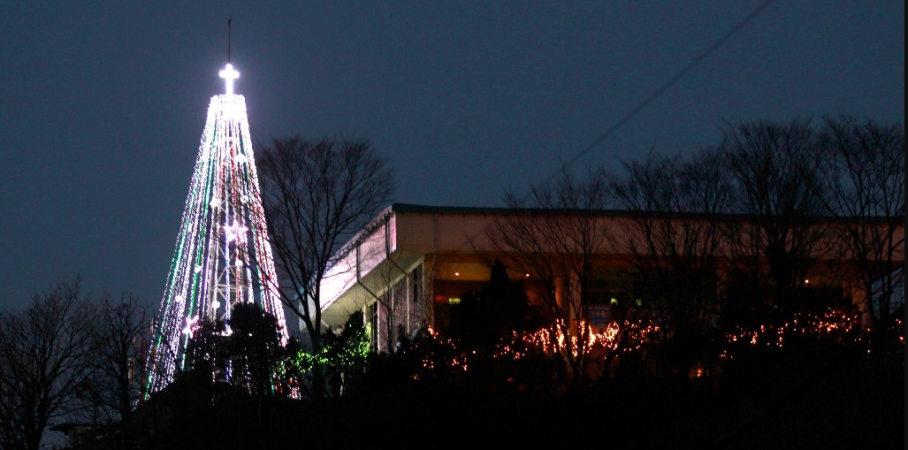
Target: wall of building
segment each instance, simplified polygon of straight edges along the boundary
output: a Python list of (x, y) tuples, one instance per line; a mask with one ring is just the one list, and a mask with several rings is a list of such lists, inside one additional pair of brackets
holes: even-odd
[[(527, 276), (508, 263), (509, 255), (498, 254), (485, 231), (509, 211), (484, 208), (456, 208), (410, 207), (397, 210), (393, 207), (385, 211), (351, 243), (344, 258), (332, 270), (329, 284), (325, 285), (325, 321), (338, 328), (352, 311), (374, 311), (373, 325), (376, 331), (376, 350), (387, 351), (392, 348), (398, 325), (409, 335), (429, 325), (442, 325), (451, 301), (469, 290), (475, 290), (489, 278), (491, 262), (500, 257), (512, 271), (511, 279)], [(606, 312), (614, 306), (613, 299), (628, 306), (637, 300), (632, 281), (626, 277), (634, 228), (631, 219), (618, 213), (604, 213), (597, 220), (604, 221), (600, 229), (608, 235), (609, 246), (597, 256), (593, 305)], [(813, 265), (809, 274), (811, 288), (834, 288), (851, 295), (853, 290), (841, 272), (849, 255), (840, 253), (835, 255), (817, 254), (818, 264)], [(725, 247), (719, 257), (716, 289), (724, 292), (739, 285), (741, 275), (731, 262), (738, 257), (731, 248)], [(560, 289), (570, 289), (577, 280), (561, 280)], [(528, 274), (528, 286), (533, 283), (533, 274)], [(831, 233), (835, 234), (836, 226), (829, 223)]]

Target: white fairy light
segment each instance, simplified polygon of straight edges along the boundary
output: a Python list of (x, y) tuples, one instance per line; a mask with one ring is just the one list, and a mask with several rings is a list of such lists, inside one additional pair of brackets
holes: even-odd
[(229, 63), (220, 75), (226, 80), (227, 94), (212, 96), (187, 199), (160, 313), (161, 320), (156, 324), (155, 335), (149, 351), (149, 372), (148, 387), (151, 392), (158, 391), (170, 383), (177, 372), (185, 369), (185, 352), (188, 341), (201, 318), (218, 320), (223, 305), (225, 315), (230, 315), (230, 306), (239, 302), (253, 303), (275, 316), (281, 329), (281, 339), (284, 344), (289, 340), (285, 318), (278, 294), (278, 282), (270, 246), (267, 240), (268, 229), (263, 213), (244, 96), (233, 94), (233, 82), (239, 75)]

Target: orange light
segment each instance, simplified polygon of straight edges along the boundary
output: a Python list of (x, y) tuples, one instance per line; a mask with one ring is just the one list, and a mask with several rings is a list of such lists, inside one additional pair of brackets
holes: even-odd
[(459, 277), (460, 276), (460, 272), (455, 272), (454, 275)]

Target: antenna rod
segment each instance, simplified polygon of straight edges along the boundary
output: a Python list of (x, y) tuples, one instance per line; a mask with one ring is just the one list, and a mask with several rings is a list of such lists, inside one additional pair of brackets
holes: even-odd
[(228, 64), (230, 61), (230, 57), (231, 49), (230, 44), (231, 46), (231, 32), (232, 14), (230, 14), (228, 20)]

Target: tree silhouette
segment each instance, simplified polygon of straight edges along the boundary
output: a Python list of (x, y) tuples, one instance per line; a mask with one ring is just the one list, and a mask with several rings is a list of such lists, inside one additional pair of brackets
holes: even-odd
[(479, 292), (468, 292), (461, 296), (461, 303), (453, 308), (451, 322), (448, 333), (458, 344), (459, 348), (469, 351), (478, 351), (484, 354), (490, 354), (495, 347), (510, 340), (515, 333), (520, 334), (532, 330), (540, 325), (534, 309), (530, 307), (529, 300), (520, 280), (511, 280), (503, 263), (496, 259), (491, 268), (490, 279), (483, 284)]
[(505, 195), (505, 202), (512, 211), (488, 229), (485, 234), (498, 252), (507, 255), (507, 264), (532, 277), (531, 296), (544, 321), (548, 332), (547, 347), (553, 358), (558, 379), (569, 384), (583, 383), (588, 375), (589, 353), (592, 348), (589, 312), (594, 302), (593, 292), (597, 281), (594, 270), (596, 256), (607, 253), (610, 222), (603, 219), (603, 212), (610, 202), (608, 182), (609, 174), (603, 169), (590, 168), (585, 180), (579, 180), (564, 167), (554, 182), (534, 185), (526, 199), (510, 192)]
[(904, 272), (899, 261), (904, 261), (905, 187), (905, 152), (904, 129), (902, 125), (883, 125), (867, 120), (862, 122), (852, 117), (826, 118), (821, 138), (821, 144), (829, 162), (824, 173), (832, 192), (828, 207), (831, 214), (843, 218), (845, 239), (843, 243), (852, 263), (859, 269), (858, 279), (854, 281), (864, 300), (865, 313), (862, 318), (865, 326), (872, 327), (878, 322), (885, 328), (893, 320), (892, 299), (901, 285), (904, 290)]
[(36, 450), (40, 448), (43, 435), (48, 426), (78, 408), (77, 392), (88, 380), (91, 373), (90, 359), (95, 356), (90, 352), (92, 320), (95, 309), (82, 295), (80, 289), (81, 280), (77, 278), (71, 281), (61, 281), (52, 289), (45, 293), (35, 295), (31, 304), (22, 312), (0, 311), (0, 444), (3, 448)]
[(637, 280), (636, 295), (640, 297), (639, 313), (659, 324), (655, 346), (649, 345), (649, 354), (662, 374), (676, 374), (686, 378), (690, 366), (706, 357), (709, 340), (719, 313), (719, 261), (724, 244), (725, 232), (723, 216), (730, 208), (729, 179), (723, 166), (720, 153), (712, 150), (703, 150), (686, 157), (667, 157), (654, 152), (642, 161), (624, 161), (625, 174), (611, 183), (619, 204), (628, 212), (630, 218), (625, 229), (628, 237), (626, 253), (630, 255), (631, 276)]
[[(338, 253), (342, 246), (385, 205), (395, 188), (395, 180), (386, 158), (375, 151), (367, 140), (332, 140), (307, 141), (297, 137), (274, 141), (271, 146), (258, 149), (257, 159), (262, 191), (262, 199), (281, 284), (282, 300), (300, 319), (305, 327), (312, 355), (320, 354), (322, 350), (323, 323), (321, 319), (322, 297), (321, 286), (327, 271), (343, 254)], [(316, 363), (312, 368), (312, 395), (317, 398), (324, 396), (325, 379), (322, 365)]]
[(742, 220), (735, 221), (729, 234), (731, 246), (753, 278), (756, 287), (766, 290), (779, 319), (803, 308), (803, 283), (808, 271), (819, 258), (830, 257), (835, 245), (829, 245), (828, 227), (822, 226), (828, 192), (821, 174), (823, 160), (814, 131), (809, 122), (796, 120), (788, 123), (758, 122), (738, 124), (725, 130), (720, 148), (726, 155), (732, 182), (734, 212), (743, 215)]
[(211, 321), (203, 318), (192, 331), (193, 335), (187, 347), (188, 361), (192, 371), (200, 373), (211, 373), (211, 380), (225, 382), (255, 395), (270, 395), (278, 392), (278, 388), (283, 386), (277, 378), (279, 374), (279, 366), (285, 357), (284, 347), (281, 342), (281, 333), (276, 318), (255, 305), (241, 303), (233, 306), (229, 322), (223, 320)]

